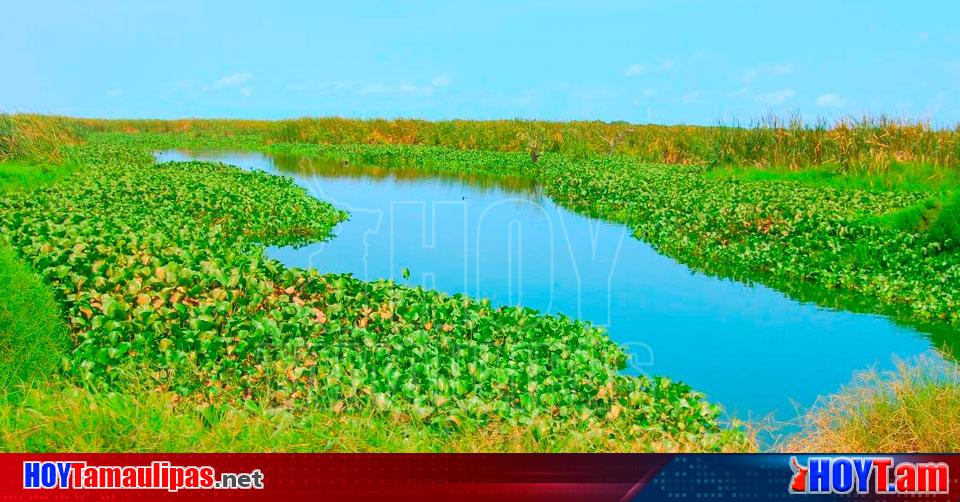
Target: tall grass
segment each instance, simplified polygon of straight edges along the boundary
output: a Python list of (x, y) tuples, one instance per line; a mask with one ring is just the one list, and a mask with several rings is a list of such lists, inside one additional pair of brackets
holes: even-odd
[(0, 161), (12, 159), (30, 160), (38, 162), (59, 164), (64, 160), (64, 148), (80, 141), (83, 131), (83, 125), (75, 119), (64, 117), (23, 114), (11, 115), (0, 113)]
[[(685, 437), (663, 433), (652, 427), (647, 434), (630, 435), (609, 429), (592, 429), (580, 423), (568, 423), (552, 428), (549, 419), (535, 419), (530, 425), (511, 425), (504, 423), (473, 424), (467, 421), (455, 430), (440, 430), (407, 415), (365, 411), (341, 412), (327, 408), (291, 409), (263, 407), (250, 401), (242, 408), (221, 402), (197, 403), (179, 400), (177, 395), (134, 384), (120, 392), (93, 392), (55, 379), (47, 384), (34, 384), (21, 389), (16, 398), (0, 396), (0, 451), (170, 452), (587, 452), (696, 451), (699, 445)], [(750, 451), (756, 448), (750, 439), (724, 442), (723, 451)], [(742, 437), (730, 434), (731, 439)]]
[(880, 117), (848, 118), (831, 123), (820, 120), (809, 124), (799, 117), (783, 119), (771, 115), (749, 125), (685, 126), (640, 125), (591, 121), (555, 122), (512, 120), (476, 121), (467, 120), (431, 121), (408, 119), (386, 119), (305, 118), (275, 121), (227, 120), (79, 120), (80, 125), (89, 130), (119, 132), (147, 132), (231, 135), (259, 135), (266, 143), (373, 144), (423, 145), (496, 151), (557, 152), (575, 156), (602, 154), (620, 154), (636, 157), (644, 161), (673, 164), (699, 164), (796, 169), (827, 166), (841, 173), (880, 173), (912, 163), (956, 170), (960, 165), (960, 125), (952, 129), (933, 128), (928, 124)]
[(23, 382), (43, 382), (57, 371), (71, 341), (67, 328), (54, 301), (52, 293), (30, 269), (25, 263), (18, 259), (13, 249), (0, 238), (0, 324), (0, 394), (10, 391), (14, 385)]
[[(55, 302), (52, 292), (32, 269), (18, 257), (14, 249), (0, 235), (0, 395), (14, 391), (19, 383), (44, 382), (59, 369), (61, 362), (72, 342), (61, 313)], [(52, 168), (48, 166), (14, 162), (0, 162), (0, 196), (13, 191), (28, 191), (59, 181), (71, 170), (64, 167)]]
[(860, 452), (960, 452), (960, 368), (955, 366), (945, 369), (923, 360), (919, 365), (900, 364), (896, 373), (883, 375), (873, 372), (863, 374), (851, 387), (834, 396), (823, 406), (805, 417), (802, 431), (784, 446), (786, 451)]

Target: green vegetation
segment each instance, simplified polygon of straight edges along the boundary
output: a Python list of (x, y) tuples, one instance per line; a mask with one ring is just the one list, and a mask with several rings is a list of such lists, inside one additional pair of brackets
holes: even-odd
[(489, 121), (358, 120), (337, 118), (309, 118), (275, 121), (227, 120), (79, 120), (86, 130), (101, 132), (140, 132), (181, 134), (196, 138), (235, 138), (267, 143), (348, 144), (438, 146), (460, 150), (479, 150), (533, 154), (558, 153), (575, 159), (596, 155), (627, 155), (640, 162), (693, 165), (798, 169), (814, 167), (832, 167), (844, 174), (857, 173), (877, 174), (915, 165), (926, 165), (955, 172), (960, 162), (960, 127), (950, 130), (883, 118), (845, 119), (833, 124), (821, 122), (806, 124), (798, 117), (785, 121), (770, 116), (750, 126), (730, 125), (712, 127), (643, 125), (596, 122), (546, 122), (511, 120)]
[(24, 382), (45, 381), (56, 373), (69, 346), (70, 340), (60, 314), (49, 290), (16, 256), (6, 244), (0, 243), (0, 290), (3, 294), (0, 298), (0, 386), (6, 393), (15, 390), (12, 386)]
[(84, 131), (78, 120), (62, 117), (57, 117), (34, 115), (11, 115), (0, 113), (0, 161), (15, 159), (22, 159), (45, 164), (60, 164), (63, 160), (64, 152), (66, 148), (79, 142)]
[(810, 186), (831, 188), (841, 190), (862, 190), (875, 192), (898, 191), (906, 192), (939, 193), (951, 191), (960, 186), (960, 169), (944, 169), (928, 165), (896, 163), (887, 170), (875, 173), (861, 172), (845, 173), (836, 166), (808, 167), (802, 169), (731, 167), (712, 167), (703, 174), (711, 178), (749, 182), (760, 182), (779, 181), (794, 182)]
[[(750, 128), (669, 127), (590, 123), (363, 121), (312, 118), (295, 121), (104, 121), (0, 115), (0, 154), (19, 160), (2, 171), (18, 188), (0, 196), (0, 229), (20, 258), (41, 275), (77, 343), (55, 381), (23, 388), (22, 403), (0, 401), (0, 449), (116, 449), (150, 451), (203, 448), (250, 450), (742, 450), (752, 446), (741, 432), (720, 427), (718, 411), (682, 383), (620, 375), (625, 353), (600, 331), (583, 322), (400, 285), (286, 268), (262, 255), (264, 245), (299, 244), (326, 238), (345, 214), (307, 195), (288, 180), (211, 163), (151, 164), (150, 148), (256, 148), (367, 165), (537, 179), (550, 197), (569, 208), (629, 225), (638, 237), (696, 269), (739, 279), (761, 281), (801, 298), (812, 287), (832, 294), (816, 297), (822, 304), (854, 297), (869, 309), (956, 328), (960, 321), (960, 198), (956, 189), (960, 132), (881, 121), (801, 128), (798, 123)], [(933, 425), (949, 431), (949, 423), (915, 419), (945, 400), (956, 400), (955, 383), (906, 379), (895, 399), (872, 393), (872, 406), (818, 416), (804, 437), (825, 438), (840, 449), (886, 448), (880, 444), (844, 439), (874, 434), (885, 421), (914, 419), (918, 448), (957, 449), (932, 433)], [(33, 159), (55, 159), (76, 165), (71, 182), (22, 192), (63, 175), (28, 168)]]
[(30, 162), (14, 161), (0, 162), (0, 191), (29, 191), (64, 179), (72, 172), (72, 168), (68, 166), (57, 166), (46, 164), (38, 164)]
[(957, 192), (939, 204), (939, 212), (930, 224), (927, 233), (932, 241), (948, 243), (948, 248), (955, 249), (960, 243), (960, 192)]
[[(323, 238), (345, 214), (307, 195), (287, 179), (210, 163), (153, 164), (148, 153), (126, 137), (111, 136), (71, 149), (70, 159), (82, 168), (71, 183), (0, 198), (0, 228), (27, 261), (42, 274), (62, 308), (78, 346), (64, 362), (64, 375), (108, 398), (113, 390), (152, 389), (194, 406), (221, 404), (238, 408), (292, 410), (298, 417), (318, 413), (382, 417), (381, 429), (391, 428), (390, 420), (414, 421), (442, 436), (450, 431), (498, 431), (527, 427), (548, 441), (539, 448), (589, 449), (614, 439), (639, 449), (687, 449), (710, 450), (746, 447), (741, 433), (720, 429), (717, 410), (682, 383), (620, 375), (626, 354), (600, 331), (585, 323), (517, 308), (497, 308), (484, 301), (399, 286), (388, 281), (368, 283), (347, 276), (288, 269), (262, 255), (264, 244), (295, 244)], [(23, 417), (8, 409), (12, 428)], [(594, 435), (606, 441), (573, 441)]]
[(533, 166), (521, 154), (463, 151), (434, 147), (310, 145), (272, 144), (271, 152), (309, 154), (347, 160), (351, 163), (412, 166), (435, 169), (474, 170), (495, 174), (517, 173), (535, 176), (543, 185), (546, 193), (559, 203), (587, 214), (630, 225), (636, 236), (697, 269), (741, 279), (760, 281), (799, 296), (812, 286), (869, 300), (874, 311), (904, 313), (912, 319), (960, 323), (960, 255), (954, 253), (956, 205), (951, 198), (927, 227), (905, 228), (891, 223), (897, 213), (933, 197), (933, 193), (847, 189), (782, 180), (750, 181), (707, 175), (704, 167), (647, 164), (625, 156), (597, 156), (576, 160), (560, 155), (545, 155)]
[[(0, 388), (12, 398), (17, 394), (18, 384), (42, 382), (55, 375), (71, 343), (68, 332), (50, 291), (25, 263), (20, 260), (12, 248), (0, 237), (0, 304)], [(12, 162), (0, 162), (0, 193), (12, 191), (27, 191), (62, 179), (69, 173), (69, 169), (63, 167)]]
[(936, 368), (928, 363), (915, 366), (901, 365), (897, 374), (881, 375), (874, 372), (863, 374), (856, 383), (843, 392), (830, 398), (824, 405), (807, 416), (803, 424), (804, 430), (783, 446), (786, 451), (859, 452), (960, 452), (960, 368)]
[[(583, 427), (577, 424), (558, 424), (549, 417), (541, 417), (527, 424), (490, 423), (485, 425), (467, 422), (457, 427), (439, 428), (406, 415), (370, 410), (348, 412), (316, 407), (294, 409), (260, 406), (249, 400), (240, 406), (227, 403), (193, 403), (181, 400), (175, 393), (129, 386), (121, 392), (94, 392), (70, 385), (56, 386), (29, 387), (21, 399), (0, 401), (0, 451), (166, 452), (177, 451), (374, 452), (558, 452), (581, 451), (615, 452), (660, 451), (702, 451), (703, 445), (680, 438), (676, 442), (655, 428), (645, 430)], [(751, 446), (731, 434), (723, 451), (741, 451)]]
[(931, 242), (942, 243), (945, 250), (954, 250), (960, 243), (960, 192), (938, 196), (933, 196), (899, 210), (866, 220), (871, 223), (885, 225), (903, 232), (921, 235)]

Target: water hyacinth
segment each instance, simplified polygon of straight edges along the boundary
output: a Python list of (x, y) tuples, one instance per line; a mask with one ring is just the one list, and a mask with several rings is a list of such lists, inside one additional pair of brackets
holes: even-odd
[(120, 388), (125, 374), (135, 373), (149, 379), (158, 389), (191, 400), (266, 401), (285, 409), (322, 408), (345, 414), (364, 409), (413, 417), (434, 428), (456, 428), (465, 423), (570, 424), (639, 436), (658, 431), (708, 449), (723, 447), (718, 410), (684, 384), (663, 379), (621, 375), (626, 354), (601, 331), (586, 323), (520, 308), (495, 306), (486, 301), (398, 285), (388, 281), (364, 282), (349, 276), (286, 268), (263, 255), (264, 244), (288, 245), (328, 238), (345, 213), (309, 196), (288, 179), (211, 163), (194, 162), (154, 165), (143, 143), (120, 136), (102, 136), (70, 151), (79, 171), (68, 183), (26, 194), (11, 194), (0, 199), (0, 228), (24, 259), (43, 275), (65, 314), (77, 345), (63, 365), (66, 375), (96, 388)]
[(535, 177), (555, 202), (588, 215), (628, 224), (636, 236), (695, 269), (743, 280), (757, 280), (805, 300), (815, 300), (830, 307), (851, 306), (861, 310), (895, 314), (907, 320), (931, 321), (955, 326), (960, 324), (960, 258), (956, 236), (957, 202), (947, 201), (929, 226), (892, 226), (888, 220), (921, 204), (937, 194), (920, 191), (883, 191), (812, 186), (792, 181), (768, 181), (756, 182), (710, 177), (707, 167), (643, 163), (630, 156), (594, 156), (577, 160), (564, 155), (545, 154), (535, 165), (519, 154), (456, 150), (432, 147), (277, 144), (268, 147), (272, 151), (348, 159), (353, 163), (369, 163), (484, 172), (497, 175), (518, 174)]
[[(535, 179), (560, 204), (591, 215), (628, 224), (640, 238), (698, 270), (767, 284), (807, 300), (849, 308), (840, 301), (857, 300), (858, 309), (885, 312), (891, 307), (911, 322), (929, 320), (956, 327), (960, 281), (960, 260), (956, 239), (956, 197), (928, 192), (843, 189), (782, 180), (753, 181), (713, 176), (710, 167), (649, 164), (628, 156), (543, 154), (534, 164), (526, 153), (471, 151), (434, 146), (265, 144), (256, 135), (210, 136), (105, 133), (88, 136), (89, 144), (67, 149), (80, 167), (71, 182), (28, 195), (9, 194), (2, 199), (0, 227), (14, 246), (52, 284), (76, 339), (76, 348), (64, 363), (65, 374), (95, 388), (120, 388), (125, 374), (146, 375), (159, 390), (200, 402), (263, 402), (290, 410), (322, 409), (339, 416), (372, 412), (417, 421), (437, 430), (500, 422), (533, 429), (567, 427), (611, 437), (648, 438), (652, 430), (667, 442), (642, 448), (674, 448), (677, 437), (694, 449), (722, 449), (743, 439), (719, 426), (719, 411), (686, 386), (666, 379), (622, 376), (624, 352), (595, 327), (574, 320), (380, 281), (367, 283), (348, 276), (285, 268), (263, 256), (263, 245), (303, 243), (326, 238), (346, 214), (308, 196), (288, 180), (210, 163), (151, 164), (149, 149), (180, 147), (268, 149), (271, 153), (322, 156), (360, 167), (366, 164)], [(830, 293), (806, 298), (808, 286)]]

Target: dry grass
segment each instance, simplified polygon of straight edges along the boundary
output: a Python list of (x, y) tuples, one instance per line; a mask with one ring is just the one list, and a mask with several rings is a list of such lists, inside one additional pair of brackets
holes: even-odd
[(10, 115), (0, 113), (0, 161), (15, 159), (29, 160), (34, 162), (60, 164), (64, 159), (64, 147), (78, 143), (82, 134), (82, 127), (77, 120), (65, 117), (22, 114)]
[(828, 167), (842, 173), (876, 174), (906, 165), (919, 164), (956, 171), (960, 165), (960, 126), (950, 129), (935, 129), (928, 124), (880, 117), (848, 118), (833, 123), (819, 122), (809, 123), (798, 117), (787, 118), (765, 117), (749, 125), (695, 126), (640, 125), (591, 121), (555, 122), (511, 120), (478, 121), (458, 120), (437, 122), (411, 119), (384, 119), (306, 118), (276, 121), (234, 120), (105, 120), (81, 119), (76, 122), (87, 130), (111, 132), (145, 132), (227, 136), (252, 135), (267, 143), (284, 142), (334, 144), (394, 144), (440, 146), (469, 150), (556, 152), (574, 156), (601, 154), (623, 154), (651, 162), (674, 164), (706, 164), (720, 166), (776, 167), (793, 170), (810, 167)]
[[(263, 408), (248, 402), (245, 409), (223, 404), (210, 405), (179, 401), (169, 393), (135, 387), (123, 392), (93, 392), (54, 380), (46, 384), (38, 384), (0, 400), (0, 451), (171, 452), (246, 452), (253, 451), (298, 452), (582, 452), (695, 451), (700, 448), (696, 442), (683, 437), (671, 437), (654, 429), (626, 440), (619, 430), (574, 424), (552, 429), (547, 427), (547, 421), (526, 425), (488, 424), (481, 426), (466, 425), (454, 430), (440, 430), (402, 415), (381, 413), (344, 413), (318, 408), (294, 410)], [(752, 449), (752, 443), (724, 441), (724, 450), (741, 451)]]
[(786, 452), (960, 452), (960, 366), (945, 367), (923, 360), (918, 365), (899, 364), (897, 373), (880, 375), (875, 372), (865, 373), (849, 388), (829, 399), (824, 406), (814, 410), (803, 419), (803, 431), (782, 447)]

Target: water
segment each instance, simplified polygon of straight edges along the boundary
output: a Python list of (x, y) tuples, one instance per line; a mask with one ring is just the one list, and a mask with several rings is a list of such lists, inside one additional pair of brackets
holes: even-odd
[[(363, 279), (390, 278), (400, 282), (491, 299), (494, 304), (524, 305), (546, 312), (561, 312), (606, 327), (614, 340), (626, 346), (631, 356), (627, 372), (663, 375), (686, 382), (738, 418), (790, 420), (822, 395), (836, 392), (861, 369), (892, 369), (896, 358), (909, 360), (922, 355), (938, 362), (942, 358), (921, 333), (881, 316), (832, 310), (794, 300), (777, 291), (696, 273), (633, 237), (626, 227), (585, 217), (556, 206), (532, 181), (345, 166), (315, 160), (251, 153), (210, 152), (199, 154), (170, 151), (157, 154), (159, 160), (214, 160), (292, 177), (312, 194), (350, 212), (350, 220), (336, 227), (334, 239), (300, 248), (268, 248), (267, 254), (287, 265), (333, 272), (350, 272)], [(410, 271), (409, 279), (403, 280), (403, 268)]]

